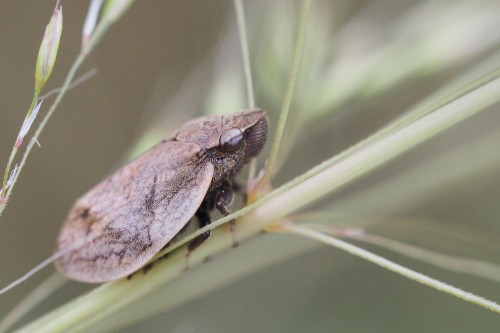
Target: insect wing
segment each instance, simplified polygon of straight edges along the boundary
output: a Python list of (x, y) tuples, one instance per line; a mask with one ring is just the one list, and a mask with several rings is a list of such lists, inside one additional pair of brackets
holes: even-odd
[(71, 246), (79, 246), (60, 258), (57, 265), (68, 277), (85, 282), (104, 282), (127, 276), (141, 267), (165, 246), (191, 219), (204, 199), (211, 182), (214, 170), (212, 164), (205, 159), (198, 145), (190, 143), (174, 141), (166, 141), (157, 145), (134, 161), (120, 169), (79, 199), (72, 208), (58, 238), (58, 251), (64, 250)]

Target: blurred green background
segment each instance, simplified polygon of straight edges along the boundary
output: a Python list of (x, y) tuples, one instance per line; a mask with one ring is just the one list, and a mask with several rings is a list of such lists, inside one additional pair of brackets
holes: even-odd
[[(0, 222), (0, 286), (4, 286), (52, 254), (58, 230), (74, 200), (126, 160), (173, 131), (188, 118), (209, 112), (230, 112), (246, 106), (241, 77), (241, 59), (231, 1), (140, 1), (112, 28), (81, 70), (97, 69), (97, 75), (68, 93), (41, 137), (41, 148), (34, 148)], [(384, 1), (313, 1), (306, 50), (286, 141), (289, 152), (275, 181), (277, 186), (363, 139), (462, 74), (481, 64), (478, 75), (499, 66), (500, 5), (495, 1)], [(259, 260), (251, 246), (286, 249), (301, 246), (309, 249), (273, 266), (244, 277), (201, 298), (121, 330), (127, 332), (496, 332), (500, 331), (500, 316), (420, 285), (351, 256), (294, 236), (265, 235), (257, 242), (250, 242), (226, 255), (248, 254), (248, 260)], [(330, 213), (336, 225), (367, 225), (375, 233), (449, 254), (500, 264), (499, 198), (500, 192), (498, 146), (500, 116), (496, 105), (318, 203), (311, 211)], [(0, 1), (0, 166), (4, 167), (32, 96), (35, 61), (42, 35), (55, 1), (42, 0), (34, 2)], [(246, 1), (257, 105), (269, 111), (271, 123), (275, 125), (288, 73), (300, 2), (273, 3)], [(81, 29), (88, 5), (87, 1), (63, 2), (64, 30), (56, 66), (45, 92), (60, 85), (79, 50)], [(423, 273), (494, 300), (500, 300), (499, 283), (439, 269), (375, 247), (364, 246)], [(41, 305), (24, 320), (33, 319), (92, 287), (71, 282)], [(54, 271), (49, 267), (0, 299), (0, 318), (26, 294)]]

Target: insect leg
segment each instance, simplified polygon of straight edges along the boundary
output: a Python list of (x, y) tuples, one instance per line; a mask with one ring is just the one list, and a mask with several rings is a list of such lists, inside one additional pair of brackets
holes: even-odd
[[(213, 200), (205, 200), (195, 214), (198, 220), (199, 228), (202, 228), (207, 225), (211, 223), (211, 219), (209, 213), (208, 213), (211, 208), (213, 208)], [(196, 238), (188, 245), (188, 249), (190, 252), (197, 248), (200, 245), (207, 239), (208, 239), (211, 234), (211, 230), (205, 232)]]
[(215, 206), (219, 211), (222, 215), (226, 216), (230, 214), (231, 213), (229, 209), (228, 208), (232, 203), (234, 199), (234, 195), (233, 188), (229, 183), (224, 183), (221, 187), (216, 197), (215, 202)]
[[(215, 200), (215, 205), (221, 214), (225, 216), (229, 215), (231, 212), (229, 208), (228, 208), (232, 203), (234, 199), (234, 191), (237, 191), (240, 187), (235, 183), (232, 184), (228, 182), (223, 184), (218, 193)], [(233, 238), (233, 247), (238, 247), (239, 243), (236, 238), (235, 233), (235, 220), (229, 221), (231, 233)]]

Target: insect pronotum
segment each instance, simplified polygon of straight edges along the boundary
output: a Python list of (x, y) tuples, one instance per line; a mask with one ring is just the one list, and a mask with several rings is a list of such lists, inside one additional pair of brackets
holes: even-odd
[[(265, 110), (250, 110), (226, 115), (207, 116), (189, 121), (169, 138), (159, 143), (130, 163), (122, 167), (77, 200), (68, 214), (58, 237), (57, 250), (63, 251), (77, 244), (82, 244), (62, 256), (55, 265), (69, 278), (85, 282), (101, 283), (127, 276), (141, 268), (156, 254), (196, 215), (201, 226), (210, 223), (209, 210), (216, 208), (223, 214), (228, 214), (227, 206), (231, 204), (236, 186), (233, 179), (243, 164), (259, 153), (266, 140), (268, 127)], [(208, 236), (206, 232), (197, 242), (204, 241)]]

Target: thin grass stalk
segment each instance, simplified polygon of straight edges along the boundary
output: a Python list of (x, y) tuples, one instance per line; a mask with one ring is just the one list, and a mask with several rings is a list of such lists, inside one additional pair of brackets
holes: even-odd
[(281, 232), (287, 232), (313, 239), (337, 248), (366, 260), (376, 265), (401, 275), (419, 283), (456, 297), (494, 312), (500, 314), (500, 305), (494, 302), (466, 291), (464, 291), (449, 284), (442, 282), (398, 264), (353, 245), (338, 239), (313, 230), (303, 226), (288, 224), (282, 224), (277, 230)]
[(267, 163), (264, 175), (260, 183), (263, 184), (264, 188), (269, 187), (277, 162), (282, 139), (287, 121), (288, 115), (292, 101), (302, 56), (306, 31), (307, 22), (311, 4), (311, 0), (304, 0), (302, 7), (297, 37), (295, 44), (293, 59), (290, 75), (287, 85), (278, 123), (276, 129), (276, 131)]

